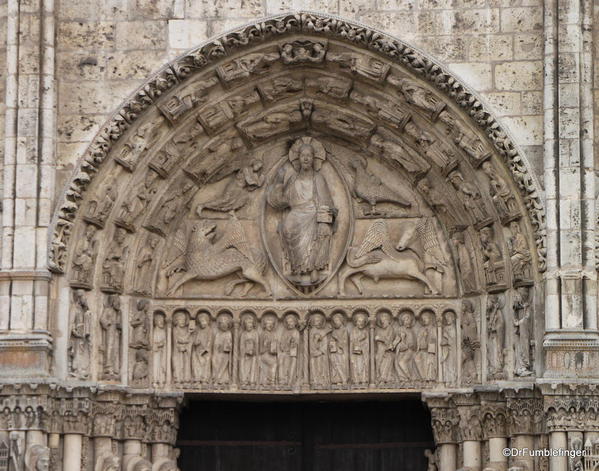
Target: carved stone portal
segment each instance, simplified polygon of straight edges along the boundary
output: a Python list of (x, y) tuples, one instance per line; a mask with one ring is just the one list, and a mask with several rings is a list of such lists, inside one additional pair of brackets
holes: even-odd
[[(536, 353), (534, 285), (540, 258), (534, 248), (540, 219), (527, 209), (538, 207), (513, 171), (512, 155), (499, 145), (496, 128), (482, 129), (462, 107), (447, 96), (444, 76), (431, 77), (398, 49), (392, 61), (379, 43), (364, 48), (331, 31), (321, 37), (311, 34), (317, 23), (300, 24), (291, 38), (281, 22), (259, 43), (246, 36), (247, 51), (228, 57), (241, 35), (213, 55), (193, 55), (171, 70), (176, 76), (136, 112), (126, 118), (86, 162), (94, 171), (78, 194), (84, 199), (81, 214), (72, 206), (60, 222), (52, 249), (71, 287), (68, 351), (70, 376), (79, 379), (124, 383), (132, 387), (200, 391), (288, 391), (417, 390), (478, 384), (496, 379), (516, 380), (534, 375)], [(67, 243), (74, 233), (78, 243)]]

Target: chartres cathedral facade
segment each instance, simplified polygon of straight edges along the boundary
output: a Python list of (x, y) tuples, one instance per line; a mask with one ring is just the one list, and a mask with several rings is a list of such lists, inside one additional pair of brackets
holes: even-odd
[(599, 41), (593, 28), (598, 8), (589, 0), (279, 0), (1, 0), (0, 11), (2, 200), (0, 270), (0, 471), (222, 471), (237, 470), (592, 471), (599, 469), (599, 338), (597, 305), (596, 178), (594, 99), (599, 93), (595, 64)]

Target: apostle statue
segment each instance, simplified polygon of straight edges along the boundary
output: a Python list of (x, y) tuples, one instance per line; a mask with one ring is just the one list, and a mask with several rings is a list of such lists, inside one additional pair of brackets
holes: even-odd
[(313, 286), (323, 281), (328, 274), (330, 259), (330, 251), (331, 239), (335, 230), (335, 220), (337, 213), (328, 185), (320, 170), (326, 157), (326, 152), (322, 144), (312, 137), (301, 137), (291, 146), (288, 157), (290, 161), (282, 166), (267, 191), (267, 200), (270, 206), (284, 212), (278, 227), (278, 231), (284, 255), (284, 272), (293, 283), (305, 286)]

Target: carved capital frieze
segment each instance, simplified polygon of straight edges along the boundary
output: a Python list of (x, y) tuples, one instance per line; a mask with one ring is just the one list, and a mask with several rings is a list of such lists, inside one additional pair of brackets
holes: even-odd
[(151, 412), (147, 417), (148, 421), (149, 441), (155, 443), (163, 443), (175, 445), (179, 424), (178, 412), (176, 408), (153, 408)]
[(119, 422), (122, 409), (120, 405), (112, 403), (94, 403), (92, 421), (92, 435), (95, 437), (118, 437), (117, 432), (119, 432), (117, 425)]
[(554, 396), (544, 396), (544, 409), (547, 431), (599, 431), (599, 396), (581, 395), (554, 395)]
[(447, 399), (437, 398), (424, 398), (431, 413), (431, 421), (435, 442), (438, 445), (448, 443), (457, 443), (459, 440), (459, 430), (460, 418), (457, 410), (454, 405), (450, 403)]
[(486, 439), (498, 437), (507, 437), (507, 412), (505, 403), (483, 403), (480, 410), (483, 438)]
[(536, 397), (521, 397), (515, 396), (507, 398), (508, 428), (510, 435), (529, 435), (542, 433), (544, 428), (544, 423), (543, 405), (542, 398)]

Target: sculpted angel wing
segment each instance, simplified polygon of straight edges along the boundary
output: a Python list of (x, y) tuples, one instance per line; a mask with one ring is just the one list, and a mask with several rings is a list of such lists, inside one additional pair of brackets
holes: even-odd
[(170, 247), (167, 253), (167, 256), (163, 264), (163, 268), (166, 272), (167, 276), (177, 271), (186, 270), (187, 268), (186, 257), (188, 241), (188, 235), (189, 229), (184, 225), (178, 228), (174, 236), (170, 241)]
[(245, 231), (244, 227), (234, 214), (233, 214), (225, 226), (223, 232), (224, 234), (218, 243), (220, 249), (235, 248), (250, 260), (253, 260), (252, 254)]
[(398, 260), (398, 252), (392, 245), (386, 222), (383, 220), (377, 220), (369, 227), (364, 237), (360, 246), (352, 251), (351, 255), (352, 263), (347, 259), (351, 266), (357, 263), (360, 258), (367, 256), (359, 265), (379, 262), (381, 259), (380, 255), (370, 253), (376, 250), (380, 250), (386, 255), (394, 260)]
[(233, 248), (237, 250), (257, 267), (260, 272), (263, 272), (266, 266), (266, 258), (264, 253), (261, 249), (251, 246), (249, 242), (244, 228), (242, 224), (237, 218), (233, 212), (231, 217), (228, 221), (224, 228), (224, 236), (219, 240), (218, 245), (220, 250), (224, 250), (228, 248)]
[(356, 257), (361, 257), (376, 249), (380, 249), (388, 256), (392, 258), (396, 258), (397, 252), (391, 242), (386, 222), (383, 220), (377, 220), (369, 227), (364, 237), (361, 245), (356, 253)]

